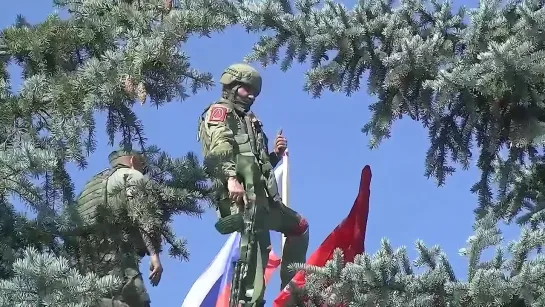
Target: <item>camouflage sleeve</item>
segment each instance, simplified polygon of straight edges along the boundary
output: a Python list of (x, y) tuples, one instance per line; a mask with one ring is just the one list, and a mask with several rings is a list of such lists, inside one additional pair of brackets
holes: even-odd
[(140, 229), (140, 234), (145, 246), (148, 253), (148, 255), (159, 255), (161, 251), (161, 238), (160, 234), (155, 234), (149, 233), (141, 228)]
[(217, 169), (224, 178), (225, 179), (236, 176), (236, 169), (234, 147), (234, 131), (237, 126), (237, 121), (230, 109), (225, 106), (219, 105), (213, 105), (207, 112), (205, 116), (205, 125), (206, 133), (210, 139), (210, 143), (207, 158), (213, 161), (214, 169)]
[[(161, 250), (161, 238), (160, 234), (154, 233), (150, 233), (144, 229), (143, 225), (138, 225), (139, 232), (142, 240), (149, 255), (159, 254)], [(137, 188), (136, 185), (143, 181), (148, 180), (142, 173), (136, 170), (132, 169), (124, 169), (126, 173), (126, 178), (128, 186), (127, 190), (127, 196), (129, 200), (132, 200)]]
[(118, 172), (122, 173), (125, 178), (127, 185), (126, 192), (129, 199), (133, 198), (137, 191), (137, 185), (145, 179), (144, 175), (140, 172), (134, 169), (130, 168), (123, 168), (117, 171)]

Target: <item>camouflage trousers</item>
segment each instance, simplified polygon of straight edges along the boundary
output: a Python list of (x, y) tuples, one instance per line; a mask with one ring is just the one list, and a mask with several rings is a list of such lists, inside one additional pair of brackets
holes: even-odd
[[(269, 199), (259, 197), (255, 203), (256, 207), (255, 221), (256, 233), (255, 241), (257, 245), (255, 248), (255, 257), (249, 261), (248, 280), (254, 280), (245, 285), (246, 289), (252, 293), (252, 306), (263, 306), (263, 299), (266, 289), (264, 277), (271, 248), (270, 230), (276, 231), (286, 235), (286, 240), (283, 251), (280, 271), (281, 283), (281, 290), (292, 280), (296, 272), (291, 272), (287, 267), (293, 263), (306, 263), (306, 255), (309, 243), (309, 232), (308, 225), (305, 219), (299, 215), (296, 211), (286, 206), (280, 202), (275, 202)], [(218, 214), (220, 219), (229, 215), (239, 213), (239, 207), (228, 199), (224, 199), (219, 203)], [(241, 236), (240, 248), (247, 246), (249, 239), (247, 236)]]
[(85, 256), (78, 259), (79, 265), (79, 269), (84, 272), (93, 272), (99, 276), (110, 275), (118, 277), (122, 282), (121, 287), (109, 297), (104, 297), (97, 307), (150, 307), (150, 298), (148, 294), (141, 274), (139, 270), (139, 264), (143, 255), (131, 252), (123, 252), (124, 249), (118, 244), (112, 244), (118, 240), (107, 240), (90, 236), (78, 239), (78, 250), (80, 254)]
[(111, 298), (103, 298), (99, 306), (96, 307), (150, 307), (151, 300), (147, 291), (141, 274), (138, 268), (138, 265), (132, 265), (123, 269), (120, 268), (110, 271), (110, 274), (122, 278), (123, 282), (122, 286), (118, 292)]
[[(251, 256), (247, 260), (248, 270), (243, 281), (246, 293), (239, 293), (250, 299), (245, 305), (255, 307), (264, 305), (265, 281), (265, 272), (271, 247), (270, 230), (282, 233), (286, 236), (280, 271), (281, 283), (281, 290), (289, 283), (295, 274), (287, 268), (291, 263), (305, 263), (309, 240), (309, 227), (306, 219), (290, 208), (284, 205), (279, 198), (275, 179), (272, 170), (264, 172), (254, 155), (245, 155), (241, 154), (236, 156), (236, 168), (239, 181), (243, 186), (249, 208), (256, 208), (253, 217), (254, 234), (241, 233), (240, 245), (241, 259), (250, 246)], [(215, 228), (221, 233), (225, 234), (243, 230), (245, 204), (232, 202), (229, 197), (227, 186), (223, 189), (218, 191), (218, 212), (219, 218)], [(252, 238), (256, 244), (252, 246), (248, 244)]]

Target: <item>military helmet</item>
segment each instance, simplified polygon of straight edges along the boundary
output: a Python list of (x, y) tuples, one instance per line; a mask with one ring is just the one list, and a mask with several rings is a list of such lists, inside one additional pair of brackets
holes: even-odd
[(134, 156), (138, 157), (138, 159), (139, 165), (134, 165), (137, 170), (143, 173), (146, 173), (147, 171), (146, 159), (141, 151), (129, 150), (123, 149), (119, 149), (111, 152), (108, 157), (110, 165), (110, 167), (114, 168), (119, 166), (121, 162), (119, 159), (122, 157), (127, 156)]
[(121, 157), (126, 156), (135, 156), (142, 157), (142, 152), (133, 150), (118, 149), (111, 152), (108, 157), (110, 164), (115, 163), (116, 160)]
[(254, 92), (254, 96), (257, 97), (260, 93), (262, 85), (262, 79), (258, 71), (249, 65), (241, 63), (230, 65), (224, 72), (223, 72), (220, 79), (220, 83), (224, 85), (229, 85), (234, 82), (238, 82), (246, 85), (250, 87)]

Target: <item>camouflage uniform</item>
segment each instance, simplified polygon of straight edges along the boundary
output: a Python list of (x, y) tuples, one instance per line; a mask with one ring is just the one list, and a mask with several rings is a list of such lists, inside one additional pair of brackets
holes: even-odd
[[(226, 69), (220, 80), (224, 87), (222, 98), (206, 108), (199, 121), (198, 139), (200, 140), (208, 170), (224, 184), (218, 193), (219, 206), (218, 210), (219, 220), (215, 227), (223, 234), (237, 231), (239, 220), (228, 218), (240, 214), (240, 204), (236, 204), (228, 198), (227, 178), (236, 177), (243, 186), (248, 198), (254, 201), (256, 206), (255, 224), (257, 235), (259, 261), (252, 263), (249, 274), (254, 274), (254, 284), (245, 286), (253, 291), (252, 302), (259, 306), (264, 294), (264, 276), (270, 245), (269, 229), (286, 234), (286, 239), (281, 267), (281, 288), (285, 287), (295, 274), (288, 271), (288, 265), (295, 262), (304, 264), (309, 241), (309, 233), (307, 221), (295, 211), (284, 205), (279, 194), (273, 169), (281, 159), (277, 154), (268, 150), (268, 139), (258, 118), (249, 110), (253, 101), (238, 99), (236, 92), (241, 85), (249, 86), (257, 97), (261, 90), (261, 77), (256, 70), (245, 64), (235, 64)], [(241, 237), (241, 249), (248, 243), (247, 238)]]
[[(78, 212), (87, 229), (92, 229), (90, 234), (83, 238), (79, 245), (85, 257), (81, 257), (80, 265), (83, 270), (89, 270), (101, 275), (109, 274), (119, 276), (123, 281), (122, 288), (111, 298), (104, 298), (98, 307), (126, 306), (131, 307), (150, 307), (150, 298), (146, 290), (142, 275), (139, 270), (139, 263), (141, 259), (148, 251), (148, 246), (136, 226), (129, 230), (130, 240), (121, 237), (121, 231), (114, 225), (98, 221), (101, 216), (96, 213), (102, 209), (101, 204), (107, 204), (107, 209), (111, 210), (123, 201), (119, 202), (113, 199), (114, 189), (118, 189), (125, 184), (130, 186), (118, 197), (130, 199), (131, 192), (135, 182), (144, 179), (144, 175), (139, 171), (117, 163), (117, 159), (125, 155), (134, 155), (139, 154), (134, 152), (116, 151), (109, 155), (111, 168), (104, 170), (91, 179), (86, 185), (78, 198)], [(96, 227), (88, 225), (101, 225)]]

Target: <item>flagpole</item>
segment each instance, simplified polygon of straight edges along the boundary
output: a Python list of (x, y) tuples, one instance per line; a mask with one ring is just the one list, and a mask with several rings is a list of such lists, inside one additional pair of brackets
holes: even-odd
[[(282, 195), (282, 200), (285, 206), (289, 207), (289, 157), (288, 151), (287, 147), (284, 153), (283, 160), (283, 162), (284, 166), (281, 185)], [(286, 236), (283, 234), (281, 234), (281, 250), (283, 255), (284, 244), (285, 245)]]

